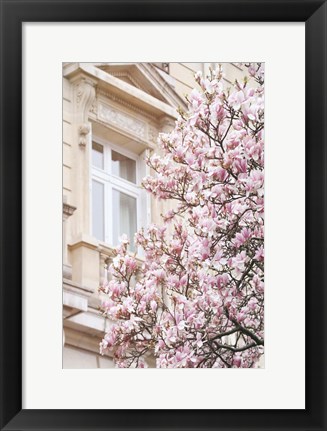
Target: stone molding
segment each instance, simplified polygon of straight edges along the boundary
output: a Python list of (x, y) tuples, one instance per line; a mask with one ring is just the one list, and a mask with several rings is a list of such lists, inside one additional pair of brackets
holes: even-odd
[(65, 220), (73, 214), (76, 209), (76, 207), (69, 204), (65, 202), (63, 204), (63, 219)]
[(126, 71), (124, 72), (110, 71), (109, 73), (113, 76), (117, 77), (118, 78), (126, 78), (136, 87), (144, 91), (142, 87), (132, 75)]
[(63, 292), (63, 303), (64, 307), (68, 307), (74, 309), (82, 311), (87, 311), (88, 307), (88, 300), (85, 296), (70, 292), (67, 292), (65, 289)]
[(82, 77), (76, 84), (76, 104), (77, 110), (81, 115), (81, 119), (83, 123), (87, 123), (88, 119), (88, 114), (91, 107), (95, 99), (96, 95), (95, 86), (96, 82), (90, 78)]
[(143, 142), (154, 144), (156, 144), (159, 131), (154, 125), (136, 118), (130, 114), (119, 109), (103, 101), (99, 100), (97, 104), (97, 120), (109, 126), (113, 127), (117, 130), (127, 133)]
[(83, 286), (78, 283), (72, 281), (72, 280), (63, 278), (63, 289), (68, 292), (68, 291), (74, 293), (78, 294), (82, 294), (87, 297), (88, 297), (93, 294), (93, 290), (87, 287)]
[[(104, 336), (96, 336), (85, 333), (65, 326), (64, 333), (65, 331), (65, 346), (72, 346), (76, 348), (81, 349), (95, 353), (99, 355), (99, 344)], [(110, 354), (105, 354), (104, 357), (109, 357), (110, 359)]]
[(115, 126), (123, 130), (125, 130), (131, 133), (137, 137), (146, 140), (147, 136), (147, 130), (146, 123), (133, 117), (130, 115), (122, 111), (120, 111), (102, 102), (99, 102), (98, 105), (97, 115), (99, 120), (104, 122)]
[(91, 79), (101, 82), (101, 87), (107, 89), (111, 93), (119, 94), (123, 98), (137, 101), (148, 111), (156, 112), (156, 117), (159, 117), (163, 115), (168, 115), (174, 118), (178, 117), (176, 110), (176, 108), (146, 93), (142, 90), (117, 78), (102, 70), (90, 63), (78, 63), (70, 67), (65, 76), (70, 77), (75, 76), (78, 74), (83, 74)]
[(79, 284), (72, 281), (64, 278), (63, 281), (63, 315), (64, 319), (68, 318), (78, 313), (87, 311), (89, 304), (89, 298), (93, 292), (90, 289), (83, 287)]
[(113, 323), (109, 319), (101, 314), (99, 310), (88, 307), (88, 310), (79, 312), (67, 317), (64, 321), (64, 326), (69, 327), (73, 329), (77, 329), (85, 334), (90, 334), (96, 336), (102, 337), (104, 334), (110, 327)]
[(88, 140), (88, 136), (91, 130), (90, 124), (88, 119), (90, 111), (96, 99), (96, 87), (97, 81), (85, 75), (78, 75), (74, 80), (75, 89), (74, 93), (75, 111), (75, 119), (77, 124), (78, 138), (78, 142), (81, 148), (85, 148), (87, 144)]
[[(125, 107), (140, 114), (144, 117), (146, 117), (152, 120), (153, 121), (157, 121), (157, 117), (142, 109), (122, 98), (108, 91), (102, 90), (104, 89), (99, 88), (97, 92), (98, 95), (109, 99), (115, 102), (120, 105)], [(97, 113), (97, 109), (96, 105), (93, 105), (90, 111), (96, 114)]]
[(88, 235), (83, 234), (79, 236), (71, 243), (67, 245), (71, 251), (77, 248), (84, 247), (94, 250), (97, 250), (99, 244), (97, 240), (93, 237), (88, 236)]

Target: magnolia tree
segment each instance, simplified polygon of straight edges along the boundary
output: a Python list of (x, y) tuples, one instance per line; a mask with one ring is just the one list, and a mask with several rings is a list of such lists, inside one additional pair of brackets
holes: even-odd
[(170, 134), (160, 134), (158, 141), (163, 155), (153, 155), (147, 161), (154, 174), (144, 179), (143, 186), (157, 199), (175, 201), (174, 209), (162, 215), (162, 224), (140, 230), (135, 237), (136, 245), (143, 248), (145, 258), (142, 264), (128, 250), (129, 239), (123, 237), (110, 267), (110, 279), (99, 288), (108, 298), (102, 303), (102, 312), (113, 322), (100, 345), (100, 352), (111, 351), (118, 367), (147, 367), (147, 358), (155, 357), (157, 367), (165, 368), (208, 367), (258, 367), (264, 344), (264, 150), (264, 69), (261, 63), (246, 64), (248, 75), (243, 82), (236, 82), (231, 89), (225, 83), (221, 67), (205, 79), (200, 72), (194, 76), (200, 88), (192, 91), (188, 99), (188, 113), (180, 112), (175, 128)]

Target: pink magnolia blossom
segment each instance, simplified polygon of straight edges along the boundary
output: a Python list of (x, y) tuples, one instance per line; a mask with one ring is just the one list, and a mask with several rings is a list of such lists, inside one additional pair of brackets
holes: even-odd
[(143, 249), (145, 258), (142, 263), (128, 252), (129, 238), (123, 237), (110, 266), (110, 280), (105, 280), (100, 289), (106, 297), (100, 311), (112, 321), (100, 345), (100, 353), (111, 353), (118, 367), (146, 367), (149, 355), (155, 357), (157, 367), (166, 368), (208, 367), (217, 368), (243, 368), (257, 367), (264, 350), (264, 115), (264, 68), (262, 63), (246, 64), (249, 75), (242, 82), (236, 82), (233, 88), (223, 80), (222, 67), (205, 77), (199, 72), (195, 77), (199, 87), (188, 96), (189, 112), (181, 113), (172, 132), (159, 135), (158, 142), (161, 148), (161, 156), (154, 155), (146, 160), (154, 174), (144, 179), (143, 186), (154, 198), (173, 202), (160, 224), (141, 229), (135, 236), (136, 246)]

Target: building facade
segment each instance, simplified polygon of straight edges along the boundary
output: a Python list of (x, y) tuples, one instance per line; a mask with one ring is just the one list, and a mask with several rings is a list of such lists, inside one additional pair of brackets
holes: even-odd
[[(141, 180), (149, 172), (144, 160), (152, 152), (157, 150), (156, 145), (157, 137), (160, 132), (168, 132), (173, 129), (179, 107), (186, 109), (185, 96), (195, 87), (194, 73), (200, 70), (205, 75), (217, 67), (217, 63), (63, 63), (63, 368), (113, 368), (114, 364), (110, 356), (100, 356), (99, 345), (109, 321), (100, 315), (99, 308), (101, 299), (97, 288), (106, 276), (113, 249), (118, 243), (119, 237), (125, 232), (131, 239), (139, 228), (160, 220), (160, 215), (163, 211), (163, 203), (152, 200), (141, 187)], [(224, 68), (226, 81), (232, 83), (236, 78), (241, 79), (244, 73), (241, 64), (225, 63)], [(131, 248), (132, 252), (136, 252), (142, 261), (142, 251)]]

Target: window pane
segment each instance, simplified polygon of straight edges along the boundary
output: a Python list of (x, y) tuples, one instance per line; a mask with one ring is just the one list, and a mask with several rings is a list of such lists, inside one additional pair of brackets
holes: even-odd
[(112, 168), (112, 172), (113, 174), (118, 176), (131, 182), (136, 183), (136, 161), (129, 158), (117, 152), (112, 150), (112, 160), (111, 164)]
[(104, 242), (104, 184), (98, 182), (92, 179), (92, 232), (95, 237), (100, 240)]
[(136, 198), (130, 196), (126, 194), (113, 189), (113, 218), (112, 222), (113, 236), (113, 245), (116, 246), (119, 244), (119, 238), (124, 234), (126, 234), (130, 241), (130, 245), (129, 249), (134, 252), (135, 251), (134, 238), (137, 228), (137, 203)]
[(104, 169), (104, 161), (103, 146), (97, 143), (93, 142), (92, 145), (92, 165), (98, 168), (103, 169)]

